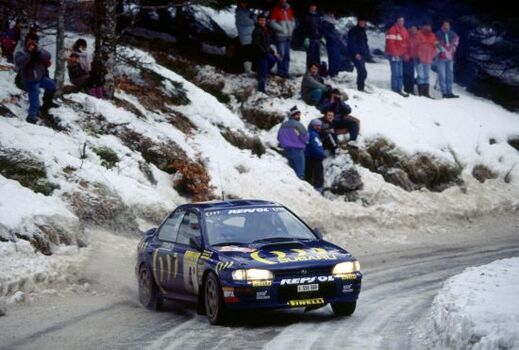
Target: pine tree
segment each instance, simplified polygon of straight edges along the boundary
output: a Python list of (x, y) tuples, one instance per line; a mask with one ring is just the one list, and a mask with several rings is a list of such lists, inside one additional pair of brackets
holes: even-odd
[(94, 58), (92, 67), (94, 75), (101, 78), (103, 82), (103, 86), (106, 97), (110, 99), (113, 98), (115, 90), (114, 81), (116, 58), (117, 36), (116, 32), (117, 18), (117, 10), (118, 0), (95, 0), (95, 16), (96, 14), (95, 34), (96, 40)]
[(58, 0), (58, 17), (56, 35), (56, 63), (55, 78), (57, 91), (55, 95), (60, 96), (62, 93), (62, 89), (64, 84), (65, 72), (65, 45), (64, 41), (65, 37), (65, 25), (64, 21), (66, 9), (65, 0)]

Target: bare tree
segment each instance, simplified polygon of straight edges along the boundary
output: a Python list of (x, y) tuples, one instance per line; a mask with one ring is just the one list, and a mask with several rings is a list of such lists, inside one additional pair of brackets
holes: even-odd
[(93, 65), (94, 75), (101, 78), (103, 82), (103, 86), (106, 97), (110, 99), (113, 98), (115, 90), (114, 78), (115, 74), (117, 38), (116, 30), (117, 20), (117, 11), (118, 0), (95, 0), (95, 9), (96, 19), (95, 34), (96, 38)]
[(66, 11), (65, 0), (58, 0), (58, 17), (56, 35), (56, 64), (55, 77), (57, 92), (56, 90), (56, 95), (61, 96), (64, 83), (65, 73), (65, 42), (65, 13)]

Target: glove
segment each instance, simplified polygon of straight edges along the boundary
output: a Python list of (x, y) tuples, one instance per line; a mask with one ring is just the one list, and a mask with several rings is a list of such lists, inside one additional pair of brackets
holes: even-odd
[(308, 49), (310, 43), (310, 39), (309, 38), (305, 38), (304, 41), (303, 45), (304, 45), (305, 50)]

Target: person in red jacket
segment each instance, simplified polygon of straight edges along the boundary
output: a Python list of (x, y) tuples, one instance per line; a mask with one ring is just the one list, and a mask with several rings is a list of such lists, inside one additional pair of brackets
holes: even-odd
[(416, 66), (417, 76), (418, 92), (420, 96), (430, 97), (429, 92), (429, 75), (432, 62), (438, 51), (437, 49), (438, 41), (436, 35), (432, 32), (431, 23), (426, 23), (421, 26), (420, 30), (417, 35), (418, 37), (418, 62)]
[(278, 53), (280, 57), (277, 67), (277, 74), (284, 78), (288, 78), (289, 74), (290, 54), (292, 35), (295, 28), (295, 18), (292, 9), (286, 0), (278, 0), (277, 5), (272, 10), (270, 14), (270, 20), (269, 25), (272, 30), (272, 32)]
[(415, 75), (415, 68), (417, 63), (418, 55), (418, 30), (416, 26), (412, 25), (409, 29), (408, 33), (409, 35), (407, 50), (403, 57), (403, 83), (405, 92), (414, 95)]
[(405, 97), (409, 96), (408, 94), (402, 91), (403, 85), (403, 67), (402, 63), (404, 56), (407, 52), (408, 40), (408, 33), (404, 25), (404, 16), (399, 16), (394, 24), (386, 33), (386, 44), (385, 51), (390, 63), (391, 73), (391, 90)]

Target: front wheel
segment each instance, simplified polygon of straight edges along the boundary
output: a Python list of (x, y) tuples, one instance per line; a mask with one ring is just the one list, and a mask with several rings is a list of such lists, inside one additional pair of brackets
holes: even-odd
[(211, 272), (207, 277), (204, 286), (204, 293), (205, 309), (207, 317), (211, 324), (216, 325), (221, 324), (225, 321), (226, 315), (226, 311), (224, 306), (222, 293), (218, 279), (215, 274)]
[(143, 306), (151, 310), (159, 310), (162, 304), (162, 297), (161, 297), (157, 286), (154, 280), (150, 269), (143, 264), (139, 269), (138, 282), (138, 286), (139, 300)]
[(332, 303), (331, 306), (335, 315), (338, 316), (349, 316), (353, 314), (356, 308), (356, 302), (347, 302), (345, 303)]

